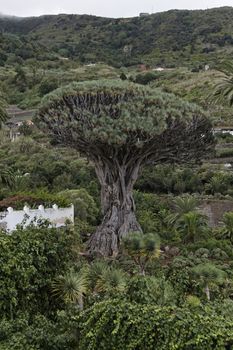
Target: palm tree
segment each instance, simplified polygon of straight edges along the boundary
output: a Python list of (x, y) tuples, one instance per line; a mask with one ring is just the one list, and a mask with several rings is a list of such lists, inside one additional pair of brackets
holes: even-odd
[(173, 207), (174, 213), (168, 215), (167, 218), (167, 222), (173, 225), (184, 215), (189, 213), (190, 212), (196, 212), (198, 205), (198, 201), (196, 197), (189, 195), (184, 195), (186, 196), (182, 196), (176, 197), (173, 201)]
[(205, 263), (207, 264), (200, 264), (192, 268), (192, 272), (194, 276), (194, 277), (198, 278), (203, 285), (205, 289), (204, 290), (208, 301), (210, 301), (210, 285), (213, 284), (217, 285), (223, 283), (225, 279), (226, 275), (224, 271), (218, 268), (214, 265), (210, 263)]
[(4, 101), (1, 97), (0, 95), (0, 129), (2, 128), (2, 124), (5, 123), (8, 118), (8, 115), (5, 109), (6, 105)]
[(176, 197), (173, 202), (174, 204), (174, 209), (176, 213), (180, 216), (189, 212), (196, 210), (198, 205), (198, 201), (196, 197), (189, 195), (185, 195), (187, 196)]
[(192, 211), (194, 212), (188, 212), (181, 216), (177, 222), (177, 228), (178, 230), (183, 236), (184, 241), (193, 243), (201, 237), (206, 230), (207, 228), (207, 217), (204, 215), (198, 212)]
[(221, 66), (218, 70), (220, 73), (219, 80), (216, 85), (215, 88), (213, 96), (217, 102), (223, 102), (227, 100), (232, 107), (233, 103), (233, 62), (232, 62), (226, 61), (228, 62), (223, 62)]
[(81, 271), (78, 273), (71, 271), (66, 274), (62, 276), (58, 276), (52, 283), (52, 294), (62, 300), (68, 304), (75, 304), (79, 306), (80, 310), (83, 310), (83, 306), (84, 304), (83, 299), (88, 290), (89, 283), (86, 271)]

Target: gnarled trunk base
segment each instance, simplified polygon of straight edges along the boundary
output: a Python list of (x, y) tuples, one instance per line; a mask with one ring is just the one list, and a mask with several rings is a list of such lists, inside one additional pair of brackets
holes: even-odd
[(112, 162), (100, 160), (95, 162), (95, 168), (97, 176), (101, 185), (101, 204), (103, 216), (102, 222), (90, 239), (88, 243), (87, 249), (90, 255), (115, 256), (119, 253), (120, 240), (126, 235), (131, 232), (142, 232), (141, 228), (135, 216), (135, 205), (132, 193), (133, 191), (133, 186), (138, 176), (138, 172), (140, 167), (140, 160), (136, 163), (125, 165), (126, 160), (120, 165), (117, 159), (113, 157)]
[(126, 235), (131, 232), (142, 232), (141, 228), (136, 218), (135, 214), (133, 210), (123, 210), (113, 205), (106, 213), (101, 224), (97, 229), (97, 231), (93, 234), (88, 243), (88, 250), (89, 254), (93, 255), (110, 256), (115, 256), (119, 253), (120, 240)]

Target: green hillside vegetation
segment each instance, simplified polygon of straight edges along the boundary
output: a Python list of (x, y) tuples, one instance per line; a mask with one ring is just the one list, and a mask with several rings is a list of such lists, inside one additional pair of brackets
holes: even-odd
[(0, 18), (2, 64), (9, 59), (8, 54), (18, 56), (24, 59), (33, 58), (43, 59), (49, 52), (51, 56), (59, 56), (68, 57), (82, 62), (90, 62), (103, 61), (111, 65), (123, 65), (144, 62), (152, 64), (171, 66), (183, 65), (190, 66), (190, 62), (216, 62), (216, 60), (227, 56), (230, 57), (232, 53), (233, 35), (233, 8), (229, 7), (201, 11), (173, 10), (144, 17), (140, 17), (121, 19), (104, 18), (85, 15), (68, 15), (46, 16), (26, 18)]

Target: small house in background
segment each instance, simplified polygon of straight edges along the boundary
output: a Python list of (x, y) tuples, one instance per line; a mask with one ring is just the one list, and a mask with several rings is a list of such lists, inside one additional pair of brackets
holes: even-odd
[(4, 134), (8, 137), (9, 137), (12, 142), (13, 142), (18, 139), (18, 138), (20, 135), (20, 133), (18, 129), (19, 127), (20, 126), (10, 121), (8, 122), (6, 122), (4, 126)]
[(15, 141), (20, 135), (19, 127), (23, 125), (23, 123), (25, 123), (29, 126), (33, 125), (32, 119), (34, 114), (35, 114), (35, 110), (23, 110), (16, 106), (16, 105), (12, 105), (7, 108), (7, 111), (9, 118), (5, 124), (4, 126), (4, 130), (5, 134), (9, 137), (11, 141)]
[(15, 210), (11, 207), (7, 208), (6, 212), (0, 212), (0, 229), (3, 229), (10, 233), (16, 229), (17, 225), (21, 225), (21, 223), (25, 227), (32, 223), (36, 226), (42, 220), (46, 220), (50, 222), (52, 227), (61, 227), (66, 225), (67, 221), (73, 224), (74, 222), (74, 206), (72, 205), (67, 208), (60, 208), (55, 204), (50, 208), (46, 208), (42, 205), (39, 206), (38, 209), (31, 209), (27, 206), (24, 206), (23, 210)]

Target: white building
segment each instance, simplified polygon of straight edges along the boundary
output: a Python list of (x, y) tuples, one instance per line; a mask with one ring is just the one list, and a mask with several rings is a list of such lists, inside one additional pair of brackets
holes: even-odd
[(25, 227), (32, 223), (37, 226), (38, 221), (43, 220), (48, 220), (51, 224), (51, 226), (57, 227), (61, 227), (66, 225), (67, 221), (74, 223), (74, 206), (72, 205), (67, 208), (60, 208), (55, 204), (50, 208), (45, 209), (43, 205), (41, 205), (36, 209), (31, 209), (26, 206), (21, 210), (14, 210), (13, 208), (9, 207), (6, 212), (0, 212), (0, 227), (8, 232), (14, 231), (17, 227), (17, 225), (23, 224)]

